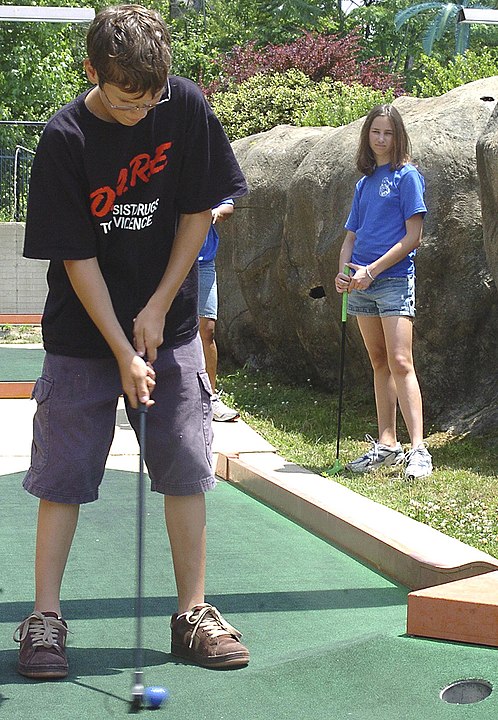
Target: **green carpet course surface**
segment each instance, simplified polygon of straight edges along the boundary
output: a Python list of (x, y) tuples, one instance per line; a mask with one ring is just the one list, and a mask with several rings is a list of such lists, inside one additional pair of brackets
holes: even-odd
[[(443, 702), (438, 695), (447, 684), (466, 678), (482, 678), (497, 686), (498, 668), (496, 649), (411, 638), (405, 635), (407, 589), (398, 585), (226, 483), (220, 482), (214, 492), (208, 493), (208, 558), (207, 597), (243, 634), (252, 656), (248, 667), (229, 671), (208, 670), (174, 659), (169, 653), (169, 616), (177, 609), (170, 553), (164, 527), (161, 496), (147, 494), (144, 624), (144, 685), (160, 685), (169, 689), (172, 698), (155, 713), (173, 720), (431, 720), (465, 718), (498, 718), (498, 689), (478, 704), (456, 705)], [(71, 630), (68, 640), (70, 675), (63, 681), (41, 682), (24, 679), (15, 672), (17, 645), (11, 640), (14, 629), (31, 610), (33, 590), (33, 559), (37, 501), (21, 488), (22, 474), (1, 475), (0, 536), (0, 719), (29, 720), (124, 717), (128, 714), (133, 671), (136, 542), (135, 537), (136, 472), (106, 471), (99, 501), (83, 507), (63, 586), (63, 612)]]
[(41, 373), (45, 353), (43, 349), (39, 348), (28, 348), (20, 346), (4, 345), (0, 347), (0, 381), (19, 382), (35, 381)]

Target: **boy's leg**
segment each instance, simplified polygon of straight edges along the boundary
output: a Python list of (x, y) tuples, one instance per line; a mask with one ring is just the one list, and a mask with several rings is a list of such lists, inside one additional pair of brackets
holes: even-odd
[[(155, 403), (148, 411), (145, 456), (153, 490), (165, 496), (165, 516), (171, 546), (178, 593), (178, 610), (171, 619), (171, 652), (176, 655), (208, 667), (234, 667), (248, 664), (250, 652), (240, 643), (241, 634), (225, 621), (216, 608), (204, 601), (204, 589), (206, 554), (206, 530), (205, 493), (216, 485), (212, 467), (212, 413), (210, 399), (211, 392), (204, 366), (201, 342), (199, 336), (181, 346), (161, 350), (154, 366), (156, 373)], [(133, 427), (138, 431), (138, 412), (127, 406), (128, 416)]]
[(79, 505), (56, 503), (41, 499), (39, 504), (35, 564), (35, 610), (42, 612), (52, 612), (61, 615), (60, 600), (60, 591), (62, 579), (77, 523), (79, 512)]
[(41, 499), (39, 504), (37, 534), (35, 568), (35, 607), (33, 613), (20, 624), (13, 638), (21, 643), (17, 670), (24, 676), (39, 679), (65, 678), (69, 670), (65, 651), (67, 625), (61, 617), (60, 598), (60, 590), (64, 571), (78, 520), (79, 506), (52, 502)]
[(60, 590), (64, 571), (77, 523), (80, 503), (96, 500), (114, 430), (116, 405), (121, 386), (117, 365), (114, 360), (88, 360), (70, 357), (46, 355), (43, 372), (35, 385), (34, 391), (37, 407), (34, 419), (31, 464), (23, 483), (25, 489), (40, 499), (38, 517), (35, 574), (36, 587), (34, 612), (17, 627), (14, 638), (20, 645), (18, 671), (28, 677), (43, 679), (64, 677), (68, 671), (65, 649), (67, 626), (60, 616)]
[(206, 520), (205, 497), (204, 492), (195, 495), (183, 496), (165, 496), (165, 515), (172, 555), (178, 595), (178, 614), (186, 612), (195, 606), (204, 603), (206, 554)]

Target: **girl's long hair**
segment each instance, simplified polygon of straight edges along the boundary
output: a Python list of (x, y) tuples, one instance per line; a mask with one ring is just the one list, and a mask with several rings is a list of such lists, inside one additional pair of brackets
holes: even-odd
[(388, 104), (374, 106), (368, 114), (362, 127), (360, 135), (360, 140), (356, 158), (356, 165), (359, 171), (364, 175), (371, 175), (376, 168), (375, 158), (369, 144), (369, 134), (372, 123), (378, 116), (387, 116), (390, 120), (393, 132), (393, 140), (392, 153), (390, 165), (391, 170), (397, 169), (410, 161), (411, 147), (410, 141), (401, 116), (398, 110), (393, 106)]

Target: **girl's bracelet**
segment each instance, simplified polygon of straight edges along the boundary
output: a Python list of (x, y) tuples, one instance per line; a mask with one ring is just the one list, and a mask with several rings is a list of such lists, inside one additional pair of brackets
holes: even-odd
[(374, 281), (374, 277), (372, 276), (368, 266), (365, 266), (365, 269), (367, 274), (371, 281)]

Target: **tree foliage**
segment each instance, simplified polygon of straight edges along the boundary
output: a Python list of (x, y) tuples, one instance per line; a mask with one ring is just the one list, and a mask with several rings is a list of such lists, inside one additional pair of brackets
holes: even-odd
[(494, 49), (484, 49), (479, 55), (469, 49), (463, 55), (458, 55), (448, 62), (443, 64), (434, 57), (422, 55), (419, 61), (424, 69), (423, 77), (415, 83), (413, 94), (422, 97), (431, 97), (441, 95), (461, 85), (483, 78), (498, 75), (498, 51)]
[[(357, 112), (356, 97), (367, 98), (372, 89), (397, 95), (405, 87), (419, 94), (438, 92), (460, 78), (464, 81), (489, 74), (490, 63), (483, 46), (498, 46), (498, 36), (494, 28), (478, 27), (472, 29), (472, 54), (467, 53), (465, 64), (448, 63), (453, 54), (453, 40), (446, 31), (433, 44), (432, 65), (422, 53), (421, 40), (427, 29), (427, 13), (415, 12), (410, 0), (366, 0), (345, 17), (339, 0), (159, 0), (141, 0), (142, 4), (158, 9), (172, 26), (173, 71), (201, 83), (220, 108), (232, 105), (238, 131), (246, 123), (241, 97), (258, 113), (255, 132), (263, 127), (261, 117), (266, 100), (260, 96), (264, 89), (275, 94), (275, 103), (281, 109), (267, 107), (268, 123), (275, 117), (285, 122), (336, 123), (330, 101), (331, 88), (335, 89), (334, 100), (340, 107), (339, 115), (345, 119), (347, 103)], [(25, 23), (0, 23), (0, 119), (47, 120), (58, 108), (88, 87), (82, 68), (85, 28), (75, 24)], [(396, 30), (394, 18), (400, 10), (411, 17)], [(87, 0), (57, 0), (59, 5), (88, 5)], [(260, 100), (259, 108), (246, 94), (251, 88)], [(298, 90), (309, 95), (314, 103), (301, 102)], [(0, 146), (9, 131), (0, 126)], [(92, 4), (96, 11), (109, 3), (105, 0)], [(277, 88), (274, 80), (283, 77), (285, 87)], [(37, 0), (37, 5), (53, 5), (53, 0)], [(16, 130), (16, 142), (23, 141), (23, 132)], [(434, 0), (432, 13), (437, 13), (441, 4)], [(289, 106), (292, 97), (297, 105), (291, 113)], [(222, 103), (221, 90), (228, 94)], [(25, 135), (27, 146), (34, 145)], [(254, 86), (246, 85), (254, 77)]]
[[(67, 24), (39, 23), (6, 23), (0, 23), (0, 46), (2, 50), (0, 57), (0, 119), (5, 120), (46, 121), (62, 105), (77, 95), (86, 85), (81, 65), (84, 54), (84, 31), (81, 27)], [(23, 130), (0, 126), (0, 146), (12, 145), (14, 134), (17, 143), (30, 147), (36, 144), (37, 135)]]
[[(469, 48), (470, 34), (470, 25), (462, 24), (456, 22), (459, 10), (472, 4), (463, 0), (461, 4), (442, 2), (425, 2), (414, 5), (399, 11), (395, 17), (395, 26), (398, 30), (415, 16), (429, 12), (432, 19), (428, 25), (422, 41), (423, 48), (427, 56), (431, 54), (436, 40), (440, 40), (449, 27), (454, 26), (455, 46), (455, 54), (460, 54)], [(433, 10), (437, 10), (434, 17)]]

